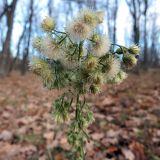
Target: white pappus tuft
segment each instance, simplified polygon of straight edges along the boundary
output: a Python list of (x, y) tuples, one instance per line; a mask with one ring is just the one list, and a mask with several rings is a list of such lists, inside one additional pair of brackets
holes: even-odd
[(88, 25), (79, 20), (75, 20), (67, 24), (66, 29), (66, 30), (68, 33), (71, 39), (76, 42), (78, 41), (82, 41), (90, 37), (92, 32), (92, 28)]
[(97, 36), (93, 38), (92, 49), (93, 54), (98, 57), (100, 57), (104, 55), (109, 51), (111, 43), (109, 39), (106, 35), (101, 36), (99, 35), (94, 35)]

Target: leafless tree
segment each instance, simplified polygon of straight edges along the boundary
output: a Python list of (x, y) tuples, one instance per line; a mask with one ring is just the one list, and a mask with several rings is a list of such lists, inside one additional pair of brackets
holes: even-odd
[(48, 0), (48, 4), (47, 4), (49, 16), (52, 16), (53, 12), (53, 0)]
[(96, 9), (96, 0), (88, 0), (86, 1), (86, 5), (88, 8), (95, 9)]
[(135, 44), (139, 44), (140, 36), (140, 19), (142, 15), (143, 12), (142, 7), (142, 0), (126, 0), (126, 2), (129, 8), (129, 10), (133, 20), (133, 27), (132, 25), (133, 31), (133, 40)]
[(31, 0), (30, 2), (29, 13), (28, 20), (28, 24), (29, 24), (27, 29), (26, 30), (26, 34), (24, 38), (25, 38), (25, 43), (26, 43), (23, 53), (23, 57), (21, 65), (21, 74), (24, 75), (26, 71), (27, 67), (27, 62), (29, 54), (30, 48), (31, 39), (32, 27), (33, 23), (31, 22), (33, 22), (34, 10), (34, 5), (33, 7), (34, 3), (34, 0)]
[(7, 0), (4, 0), (2, 4), (1, 3), (2, 7), (1, 5), (0, 15), (0, 19), (6, 14), (9, 6), (7, 2)]
[(107, 16), (107, 20), (108, 32), (109, 36), (113, 42), (114, 43), (116, 43), (116, 37), (117, 25), (116, 21), (117, 22), (118, 7), (119, 3), (118, 5), (118, 0), (115, 0), (111, 2), (112, 1), (108, 0), (106, 2), (105, 8), (106, 6)]
[(23, 40), (26, 32), (28, 22), (28, 18), (24, 23), (23, 30), (20, 36), (18, 41), (17, 45), (16, 49), (17, 47), (16, 55), (11, 61), (9, 68), (9, 73), (13, 70), (14, 66), (19, 59), (20, 54), (20, 50), (22, 43)]
[(143, 11), (144, 19), (144, 60), (145, 66), (147, 64), (148, 60), (148, 53), (147, 46), (148, 48), (147, 34), (147, 14), (149, 6), (148, 0), (144, 0), (144, 13)]
[(154, 14), (152, 14), (150, 18), (151, 18), (152, 22), (151, 23), (151, 36), (150, 38), (151, 42), (150, 53), (148, 59), (150, 59), (151, 62), (149, 63), (153, 66), (157, 66), (160, 65), (160, 42), (159, 38), (160, 36), (160, 27), (156, 24), (158, 16), (155, 12)]
[(3, 75), (4, 75), (8, 73), (9, 65), (8, 65), (10, 62), (10, 51), (11, 39), (13, 27), (14, 19), (14, 15), (16, 8), (16, 7), (18, 0), (14, 0), (10, 3), (12, 4), (9, 4), (5, 2), (5, 6), (4, 10), (1, 14), (1, 16), (6, 16), (7, 24), (7, 31), (6, 36), (4, 41), (2, 50), (1, 54), (2, 54), (0, 66), (1, 70), (0, 68), (0, 74)]

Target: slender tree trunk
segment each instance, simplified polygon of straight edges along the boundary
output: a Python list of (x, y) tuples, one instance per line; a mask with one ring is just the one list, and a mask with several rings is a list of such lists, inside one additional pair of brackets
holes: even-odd
[(147, 18), (148, 4), (148, 0), (144, 0), (145, 4), (144, 2), (145, 7), (144, 12), (144, 65), (147, 66), (148, 60), (148, 53), (147, 46), (148, 48), (147, 35)]
[(110, 1), (108, 0), (106, 0), (106, 6), (107, 16), (107, 20), (108, 34), (109, 36), (112, 40), (112, 34), (111, 21), (110, 16), (111, 18), (110, 13)]
[(0, 21), (4, 15), (5, 15), (7, 11), (10, 6), (7, 5), (7, 0), (4, 0), (3, 4), (3, 8), (0, 14)]
[(33, 0), (31, 0), (30, 5), (30, 9), (29, 22), (28, 20), (29, 24), (28, 32), (27, 37), (28, 35), (27, 39), (27, 43), (26, 47), (24, 51), (23, 57), (21, 70), (21, 74), (24, 75), (26, 73), (27, 67), (27, 62), (29, 54), (30, 47), (31, 37), (32, 28), (33, 14)]
[(8, 7), (7, 13), (6, 17), (7, 15), (7, 26), (8, 28), (5, 40), (3, 45), (2, 52), (2, 57), (0, 65), (0, 75), (4, 75), (8, 74), (9, 69), (10, 57), (11, 56), (10, 53), (10, 49), (11, 39), (13, 27), (14, 19), (14, 15), (16, 7), (16, 5), (18, 1), (19, 0), (13, 0), (10, 6), (11, 7)]
[(118, 0), (115, 0), (115, 2), (114, 6), (115, 4), (113, 13), (114, 17), (113, 15), (114, 19), (113, 26), (113, 43), (116, 43), (116, 35), (117, 27), (117, 22), (116, 24), (117, 20), (118, 4)]
[(48, 0), (48, 4), (47, 4), (49, 16), (52, 16), (53, 10), (53, 2), (52, 4), (53, 1), (52, 0)]
[(126, 0), (126, 2), (129, 8), (129, 10), (133, 20), (133, 40), (135, 44), (139, 44), (140, 36), (140, 27), (139, 22), (140, 24), (140, 18), (142, 14), (141, 8), (142, 4), (143, 3), (139, 0)]
[(17, 51), (16, 55), (12, 61), (11, 62), (9, 68), (9, 73), (13, 70), (15, 63), (16, 65), (16, 61), (17, 61), (20, 54), (20, 49), (22, 41), (24, 37), (26, 31), (27, 25), (28, 20), (27, 20), (24, 25), (22, 34), (21, 35), (18, 42), (17, 47)]
[(148, 44), (147, 39), (147, 26), (146, 28), (147, 22), (147, 18), (145, 15), (144, 28), (144, 64), (147, 65), (148, 61), (148, 52), (147, 48)]

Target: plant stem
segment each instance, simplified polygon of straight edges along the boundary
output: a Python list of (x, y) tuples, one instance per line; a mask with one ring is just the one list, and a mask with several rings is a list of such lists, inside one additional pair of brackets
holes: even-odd
[(70, 55), (73, 56), (76, 52), (78, 46), (76, 45), (74, 52)]
[(129, 49), (127, 47), (113, 43), (110, 45), (115, 45), (121, 48), (124, 47), (122, 48)]
[(53, 34), (57, 36), (59, 38), (61, 37), (56, 33), (54, 31)]
[(67, 34), (68, 38), (73, 45), (74, 43), (73, 42)]
[(60, 44), (66, 39), (67, 35), (61, 39), (58, 43), (59, 44)]
[[(68, 38), (71, 43), (74, 44), (72, 40), (71, 40), (69, 36), (66, 32), (63, 32), (55, 30), (53, 31), (61, 34), (65, 34)], [(58, 36), (55, 32), (54, 34), (57, 36)]]
[(63, 34), (68, 34), (66, 32), (62, 32), (60, 31), (54, 30), (55, 32)]
[(75, 118), (77, 122), (78, 120), (78, 112), (79, 108), (78, 110), (79, 100), (79, 93), (77, 94), (76, 105), (76, 113)]
[(80, 61), (80, 59), (82, 55), (81, 56), (83, 49), (83, 42), (82, 40), (79, 44), (79, 48), (78, 61)]
[[(123, 48), (127, 49), (129, 49), (125, 47), (117, 44), (110, 44), (114, 46), (114, 45), (120, 47), (121, 50), (124, 54), (124, 52)], [(115, 51), (114, 53), (116, 53)]]

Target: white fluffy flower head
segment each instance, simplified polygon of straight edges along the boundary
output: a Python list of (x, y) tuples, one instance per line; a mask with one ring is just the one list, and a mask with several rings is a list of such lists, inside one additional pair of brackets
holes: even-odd
[(51, 17), (47, 17), (42, 21), (41, 25), (42, 29), (47, 32), (51, 32), (55, 27), (55, 22)]
[(110, 41), (106, 35), (103, 36), (95, 35), (94, 34), (93, 39), (94, 42), (92, 47), (92, 51), (95, 56), (100, 57), (107, 53), (109, 51), (111, 43), (110, 42)]
[(43, 39), (43, 40), (41, 52), (49, 57), (49, 58), (57, 60), (55, 59), (58, 59), (61, 55), (61, 50), (54, 39), (51, 38), (53, 37), (48, 36)]
[(104, 21), (105, 13), (106, 12), (101, 11), (97, 11), (96, 14), (96, 20), (98, 24), (100, 24)]
[(42, 42), (42, 38), (40, 37), (37, 37), (33, 38), (32, 42), (32, 46), (38, 50), (40, 51), (41, 49)]
[(133, 54), (138, 55), (140, 53), (140, 49), (139, 46), (134, 44), (135, 45), (133, 45), (129, 48), (129, 52), (131, 52)]
[(110, 56), (106, 61), (106, 70), (107, 78), (111, 79), (115, 77), (117, 75), (120, 70), (120, 61), (116, 58), (112, 56)]
[(96, 27), (97, 23), (96, 16), (95, 17), (95, 12), (91, 11), (93, 10), (88, 9), (85, 9), (81, 10), (79, 17), (80, 20), (86, 24), (93, 28)]
[(74, 41), (83, 41), (85, 39), (89, 38), (91, 35), (92, 30), (91, 27), (90, 27), (86, 24), (81, 21), (77, 20), (75, 20), (67, 24), (66, 29), (66, 30), (69, 34), (71, 39)]

